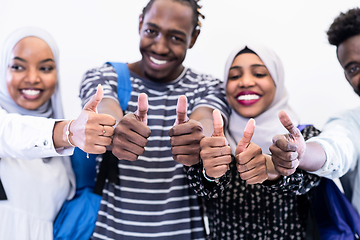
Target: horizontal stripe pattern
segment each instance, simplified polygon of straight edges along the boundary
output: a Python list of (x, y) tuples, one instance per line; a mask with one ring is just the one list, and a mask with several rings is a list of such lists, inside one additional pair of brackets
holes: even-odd
[[(183, 73), (174, 82), (162, 84), (143, 79), (130, 71), (133, 91), (126, 112), (136, 112), (138, 95), (143, 92), (147, 94), (149, 103), (148, 122), (151, 132), (144, 154), (134, 161), (119, 160), (119, 185), (106, 183), (103, 191), (103, 195), (93, 238), (98, 239), (146, 239), (151, 238), (163, 240), (170, 237), (174, 240), (179, 239), (204, 239), (204, 230), (197, 198), (188, 184), (183, 165), (174, 161), (172, 157), (170, 139), (168, 132), (172, 127), (176, 118), (176, 109), (177, 101), (180, 95), (186, 95), (188, 99), (188, 115), (200, 105), (212, 108), (218, 108), (227, 119), (229, 113), (219, 81), (206, 75), (200, 75), (189, 69), (184, 69)], [(101, 84), (104, 89), (104, 97), (117, 99), (117, 75), (111, 66), (106, 64), (102, 68), (89, 70), (83, 79), (80, 94), (83, 106), (95, 93), (96, 85)]]

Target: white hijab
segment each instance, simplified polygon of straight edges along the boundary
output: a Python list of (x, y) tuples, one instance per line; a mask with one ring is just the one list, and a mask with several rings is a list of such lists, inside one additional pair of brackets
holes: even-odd
[[(22, 115), (26, 115), (58, 119), (63, 119), (64, 117), (60, 92), (59, 81), (59, 69), (58, 65), (59, 61), (59, 54), (57, 46), (54, 40), (49, 33), (39, 28), (33, 27), (24, 27), (26, 28), (21, 28), (13, 32), (5, 41), (1, 55), (0, 72), (0, 106), (5, 109), (9, 113), (17, 113)], [(53, 54), (57, 72), (57, 82), (54, 93), (48, 101), (42, 106), (35, 110), (29, 110), (21, 107), (15, 103), (8, 93), (6, 85), (6, 73), (10, 62), (13, 49), (18, 42), (22, 39), (29, 36), (37, 37), (46, 42), (50, 48)], [(61, 156), (62, 160), (64, 164), (70, 181), (72, 186), (67, 199), (71, 199), (75, 193), (75, 177), (71, 165), (69, 156)]]
[[(31, 27), (25, 27), (17, 30), (12, 33), (8, 37), (5, 41), (1, 54), (0, 73), (0, 78), (1, 83), (0, 88), (0, 103), (1, 107), (5, 109), (9, 113), (17, 113), (23, 115), (28, 115), (41, 117), (61, 119), (64, 118), (61, 99), (59, 87), (59, 70), (58, 66), (59, 60), (59, 54), (57, 46), (54, 40), (49, 33), (39, 28)], [(52, 51), (56, 67), (57, 75), (57, 82), (54, 93), (50, 100), (36, 110), (30, 110), (23, 108), (16, 104), (9, 94), (7, 90), (6, 83), (6, 74), (9, 64), (11, 60), (12, 52), (16, 44), (22, 39), (30, 36), (37, 37), (41, 39), (46, 42)]]
[[(289, 116), (296, 127), (299, 123), (298, 117), (288, 104), (288, 94), (284, 85), (284, 72), (282, 63), (276, 54), (270, 49), (262, 45), (256, 44), (242, 44), (232, 51), (225, 65), (224, 84), (225, 90), (227, 82), (229, 70), (237, 54), (246, 47), (255, 52), (265, 65), (269, 72), (276, 86), (276, 92), (273, 101), (267, 110), (258, 116), (254, 118), (256, 122), (254, 135), (251, 141), (261, 147), (263, 153), (268, 154), (270, 153), (269, 148), (272, 143), (272, 138), (277, 134), (283, 134), (288, 132), (286, 130), (282, 125), (278, 118), (278, 113), (283, 109)], [(227, 131), (226, 135), (233, 153), (234, 155), (237, 144), (241, 139), (243, 135), (243, 131), (249, 119), (241, 116), (233, 109), (229, 121), (228, 133)]]

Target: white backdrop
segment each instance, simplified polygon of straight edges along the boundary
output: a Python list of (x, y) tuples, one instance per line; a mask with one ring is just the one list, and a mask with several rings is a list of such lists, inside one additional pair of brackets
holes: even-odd
[[(203, 0), (199, 2), (203, 5), (202, 12), (206, 17), (198, 40), (193, 49), (189, 51), (185, 61), (185, 65), (222, 79), (225, 61), (231, 49), (244, 39), (254, 39), (272, 47), (284, 63), (287, 88), (290, 94), (290, 103), (301, 117), (302, 123), (311, 123), (320, 129), (330, 115), (343, 109), (348, 109), (360, 105), (360, 99), (345, 80), (342, 70), (336, 58), (335, 47), (328, 45), (326, 31), (335, 17), (342, 11), (358, 6), (358, 0), (329, 1), (325, 0), (305, 0), (301, 1), (275, 0), (242, 1), (238, 0)], [(47, 0), (0, 0), (0, 45), (2, 46), (5, 38), (16, 28), (30, 25), (44, 28), (53, 35), (60, 49), (60, 77), (65, 116), (69, 118), (76, 118), (80, 110), (79, 85), (83, 75), (88, 69), (100, 66), (107, 61), (115, 61), (132, 62), (140, 59), (138, 29), (138, 17), (148, 0), (63, 0), (59, 1)]]

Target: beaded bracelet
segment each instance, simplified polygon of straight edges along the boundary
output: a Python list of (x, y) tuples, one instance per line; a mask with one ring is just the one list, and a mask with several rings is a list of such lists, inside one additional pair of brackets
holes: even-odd
[(214, 182), (219, 183), (219, 179), (221, 178), (215, 178), (207, 176), (206, 172), (204, 166), (202, 172), (205, 179), (210, 182)]

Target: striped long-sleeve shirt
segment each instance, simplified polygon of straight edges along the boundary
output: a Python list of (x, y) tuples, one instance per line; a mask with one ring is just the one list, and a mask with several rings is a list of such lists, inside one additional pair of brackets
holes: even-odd
[[(101, 205), (93, 237), (95, 239), (173, 239), (204, 239), (204, 233), (203, 224), (197, 197), (189, 186), (182, 164), (175, 162), (172, 157), (170, 139), (168, 132), (175, 122), (177, 100), (180, 95), (186, 95), (188, 99), (188, 116), (196, 108), (203, 106), (220, 109), (225, 119), (230, 114), (224, 98), (225, 94), (219, 81), (208, 76), (198, 74), (191, 70), (185, 68), (181, 75), (174, 81), (167, 83), (158, 83), (144, 79), (130, 71), (132, 86), (131, 98), (128, 104), (127, 112), (136, 112), (138, 95), (143, 92), (147, 94), (149, 103), (148, 116), (148, 122), (151, 132), (144, 154), (138, 157), (136, 161), (119, 160), (118, 164), (119, 172), (119, 184), (105, 183)], [(97, 84), (101, 83), (104, 89), (104, 97), (112, 98), (118, 101), (117, 94), (117, 75), (114, 69), (109, 65), (105, 65), (101, 68), (91, 70), (87, 72), (82, 82), (80, 94), (83, 106), (95, 92)]]

